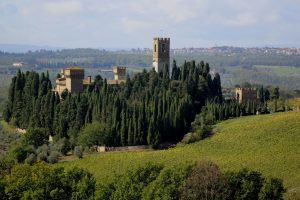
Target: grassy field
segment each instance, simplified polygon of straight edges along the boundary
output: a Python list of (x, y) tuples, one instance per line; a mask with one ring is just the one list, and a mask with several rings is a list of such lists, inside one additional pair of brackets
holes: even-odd
[(144, 152), (129, 152), (125, 153), (117, 152), (105, 153), (88, 156), (82, 159), (69, 162), (63, 162), (58, 165), (68, 168), (76, 166), (86, 168), (94, 174), (99, 183), (107, 183), (115, 173), (122, 173), (127, 170), (150, 161), (153, 162), (162, 163), (167, 166), (171, 167), (179, 164), (188, 163), (200, 160), (211, 160), (218, 164), (222, 170), (238, 170), (245, 167), (262, 172), (264, 175), (282, 178), (286, 187), (291, 191), (300, 191), (300, 112), (286, 112), (267, 115), (243, 117), (238, 119), (232, 119), (221, 123), (216, 126), (216, 134), (213, 136), (204, 140), (190, 145), (180, 146), (167, 150)]
[(272, 66), (260, 65), (256, 65), (255, 67), (256, 69), (265, 70), (273, 72), (278, 76), (295, 76), (300, 74), (300, 68), (298, 68), (290, 66)]
[(294, 99), (289, 99), (287, 100), (287, 104), (291, 107), (300, 107), (300, 98), (292, 98)]

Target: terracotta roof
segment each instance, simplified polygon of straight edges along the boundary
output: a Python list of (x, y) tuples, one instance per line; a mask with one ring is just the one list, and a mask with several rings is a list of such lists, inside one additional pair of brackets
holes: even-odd
[(79, 71), (83, 70), (85, 70), (80, 67), (76, 66), (71, 66), (69, 67), (63, 69), (66, 70), (81, 70)]

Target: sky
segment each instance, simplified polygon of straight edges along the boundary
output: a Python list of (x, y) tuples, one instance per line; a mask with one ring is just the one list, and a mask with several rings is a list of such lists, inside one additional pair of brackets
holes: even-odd
[(46, 45), (67, 48), (152, 48), (152, 37), (171, 37), (171, 48), (224, 46), (257, 47), (267, 46), (272, 47), (300, 47), (300, 0), (0, 0), (0, 43), (11, 44)]

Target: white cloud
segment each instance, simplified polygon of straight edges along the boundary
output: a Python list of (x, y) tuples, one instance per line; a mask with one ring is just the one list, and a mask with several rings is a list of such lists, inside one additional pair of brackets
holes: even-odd
[(274, 13), (272, 13), (268, 14), (265, 18), (266, 22), (274, 23), (279, 21), (278, 20), (280, 19), (280, 16), (279, 15)]
[(55, 15), (65, 15), (75, 13), (81, 11), (82, 7), (82, 4), (76, 1), (59, 1), (55, 2), (48, 2), (44, 5), (44, 9), (50, 14)]
[[(183, 22), (189, 19), (196, 18), (197, 14), (201, 13), (202, 8), (204, 8), (206, 2), (202, 2), (202, 7), (198, 5), (200, 2), (196, 0), (192, 0), (188, 1), (184, 0), (171, 0), (173, 1), (167, 0), (158, 0), (158, 4), (161, 10), (170, 18), (176, 22)], [(159, 17), (161, 16), (157, 16), (155, 17)]]
[(250, 13), (242, 13), (244, 14), (239, 14), (233, 19), (228, 19), (226, 23), (231, 26), (249, 26), (254, 25), (257, 21), (255, 17)]
[(144, 22), (136, 20), (130, 19), (126, 17), (125, 17), (121, 19), (121, 24), (126, 33), (133, 33), (138, 31), (146, 26), (146, 24)]

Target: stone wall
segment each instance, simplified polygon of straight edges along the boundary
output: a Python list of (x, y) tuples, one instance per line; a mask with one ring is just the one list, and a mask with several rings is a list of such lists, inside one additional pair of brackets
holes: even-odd
[(125, 152), (132, 151), (138, 151), (153, 150), (152, 146), (150, 145), (141, 145), (137, 146), (132, 146), (116, 147), (112, 147), (98, 146), (97, 148), (97, 152), (103, 152), (120, 151), (127, 151)]

